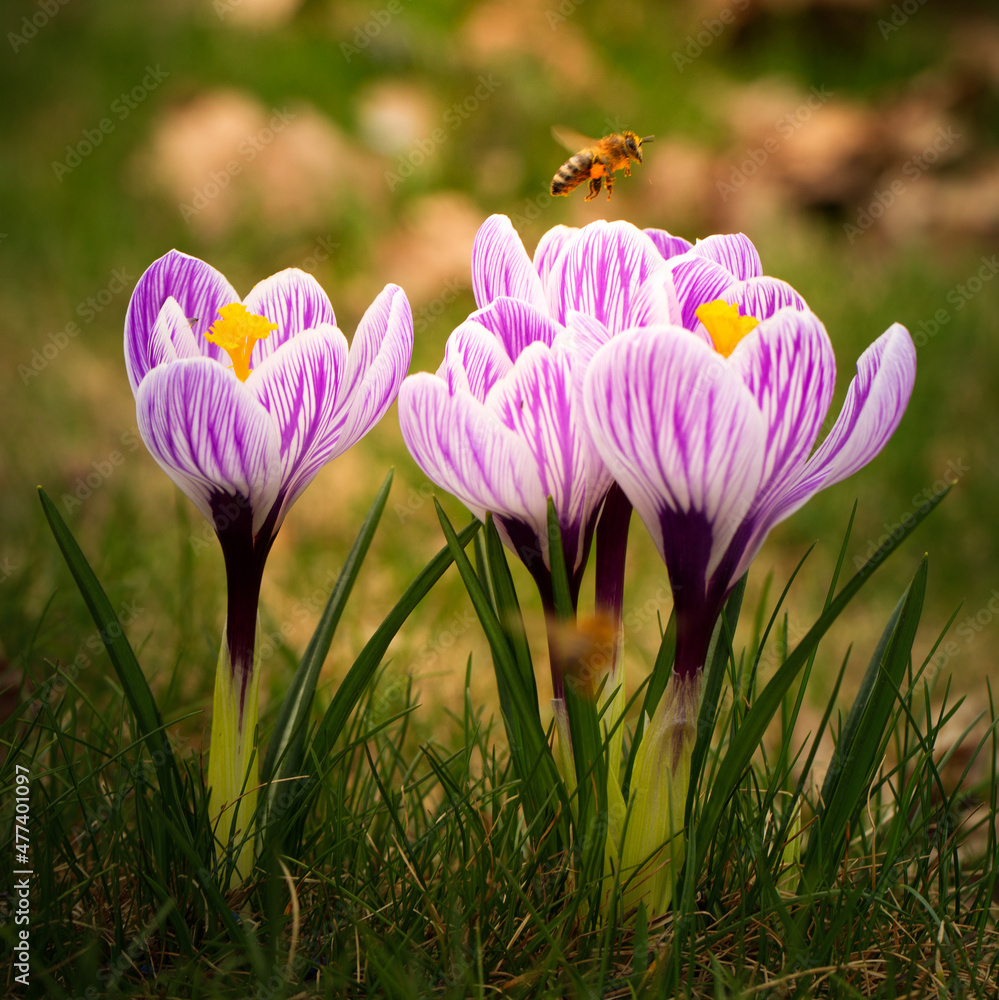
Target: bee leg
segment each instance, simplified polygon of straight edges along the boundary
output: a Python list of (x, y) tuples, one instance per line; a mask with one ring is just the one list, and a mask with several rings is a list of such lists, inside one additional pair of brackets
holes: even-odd
[(624, 175), (628, 177), (632, 176), (631, 175), (630, 164), (630, 159), (626, 159), (624, 165)]
[(607, 199), (610, 200), (612, 194), (613, 180), (613, 172), (608, 172), (606, 176), (607, 195)]
[(600, 193), (602, 185), (602, 178), (598, 176), (599, 177), (591, 177), (589, 181), (589, 191), (584, 200), (588, 202), (593, 200)]

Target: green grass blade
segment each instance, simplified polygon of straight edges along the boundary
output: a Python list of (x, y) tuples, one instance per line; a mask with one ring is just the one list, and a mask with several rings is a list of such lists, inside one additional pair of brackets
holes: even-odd
[[(913, 517), (911, 522), (901, 533), (887, 541), (844, 586), (758, 696), (733, 737), (726, 754), (715, 774), (711, 793), (699, 822), (705, 831), (715, 831), (726, 804), (736, 788), (773, 716), (780, 707), (786, 691), (814, 651), (822, 637), (886, 558), (897, 549), (950, 490), (949, 484), (933, 496)], [(706, 836), (701, 840), (694, 870), (700, 873), (712, 837)]]
[(46, 519), (97, 628), (133, 713), (142, 736), (150, 750), (162, 792), (177, 818), (188, 828), (188, 819), (182, 805), (181, 780), (163, 722), (152, 692), (109, 599), (64, 520), (44, 490), (39, 487), (39, 495)]
[[(361, 695), (380, 663), (391, 642), (410, 614), (436, 583), (454, 560), (450, 548), (444, 548), (438, 552), (416, 578), (366, 644), (340, 684), (312, 739), (306, 755), (307, 759), (320, 763), (324, 760), (338, 739)], [(473, 520), (457, 536), (457, 544), (462, 548), (468, 544), (480, 527), (480, 522)]]
[(519, 603), (506, 556), (506, 552), (491, 515), (487, 515), (485, 530), (485, 545), (490, 578), (496, 603), (496, 612), (517, 664), (526, 697), (531, 704), (537, 704), (538, 696), (536, 679)]
[[(386, 504), (393, 476), (390, 470), (360, 529), (329, 598), (316, 629), (308, 645), (282, 704), (262, 767), (261, 779), (266, 784), (273, 778), (286, 778), (299, 773), (302, 761), (301, 742), (309, 716), (317, 682), (334, 634)], [(276, 790), (272, 787), (268, 790), (266, 802), (270, 803)]]
[(727, 665), (732, 655), (732, 641), (738, 621), (746, 588), (748, 572), (736, 583), (716, 624), (706, 659), (707, 666), (698, 718), (696, 739), (691, 759), (691, 769), (683, 823), (688, 824), (705, 760), (710, 744), (721, 699), (721, 693)]
[(462, 577), (493, 654), (501, 707), (516, 768), (524, 790), (525, 817), (530, 828), (546, 804), (564, 796), (553, 758), (542, 728), (536, 702), (528, 704), (515, 657), (507, 641), (500, 623), (486, 593), (444, 511), (435, 501), (437, 511), (451, 554)]
[(813, 887), (822, 870), (838, 862), (840, 846), (846, 830), (863, 804), (886, 741), (886, 733), (901, 681), (908, 663), (924, 600), (928, 562), (925, 555), (911, 584), (888, 624), (848, 719), (853, 724), (848, 733), (845, 729), (830, 767), (831, 782), (827, 777), (829, 798), (825, 799), (809, 841), (804, 864), (803, 885), (808, 889)]

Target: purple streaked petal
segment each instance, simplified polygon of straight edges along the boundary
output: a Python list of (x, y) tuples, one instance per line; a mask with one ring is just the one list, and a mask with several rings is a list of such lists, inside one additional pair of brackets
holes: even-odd
[(834, 351), (824, 327), (814, 314), (788, 308), (763, 321), (738, 344), (730, 358), (730, 365), (742, 378), (762, 413), (767, 432), (766, 436), (761, 489), (756, 502), (762, 508), (781, 495), (800, 472), (810, 453), (827, 414), (834, 390), (836, 370)]
[(204, 333), (215, 320), (220, 306), (240, 301), (240, 297), (221, 273), (201, 260), (173, 249), (150, 265), (137, 282), (130, 301), (125, 320), (124, 349), (127, 372), (133, 393), (153, 366), (149, 356), (149, 342), (160, 311), (168, 298), (174, 297), (186, 319), (190, 319), (194, 340), (201, 355), (218, 360), (222, 359), (222, 351), (204, 338)]
[(334, 455), (341, 454), (367, 433), (381, 418), (394, 400), (411, 363), (413, 344), (413, 326), (411, 309), (406, 295), (398, 285), (387, 284), (362, 317), (350, 346), (344, 380), (340, 393), (337, 421), (344, 423)]
[(425, 474), (439, 486), (456, 496), (481, 521), (489, 510), (526, 523), (536, 522), (538, 511), (547, 508), (535, 463), (527, 446), (483, 404), (464, 391), (452, 395), (443, 380), (427, 373), (416, 373), (404, 381), (399, 393), (399, 414), (401, 430), (408, 449)]
[(775, 506), (767, 519), (766, 530), (798, 509), (815, 493), (848, 477), (872, 460), (887, 442), (899, 424), (910, 398), (916, 373), (916, 349), (906, 328), (896, 323), (867, 348), (857, 361), (857, 373), (850, 386), (841, 411), (830, 433), (802, 470), (797, 480)]
[(484, 308), (501, 295), (524, 300), (542, 311), (546, 309), (544, 293), (538, 274), (509, 218), (504, 215), (493, 215), (488, 218), (478, 230), (473, 246), (471, 266), (473, 293), (478, 307)]
[(668, 268), (664, 268), (652, 274), (640, 287), (632, 303), (628, 320), (630, 326), (667, 325), (681, 325), (682, 313), (673, 277)]
[(550, 273), (546, 289), (550, 311), (560, 323), (571, 309), (592, 315), (615, 333), (633, 325), (633, 311), (638, 299), (641, 306), (647, 306), (646, 300), (639, 300), (639, 287), (656, 272), (666, 267), (656, 246), (645, 234), (629, 223), (597, 221), (587, 226), (566, 243)]
[(681, 237), (674, 236), (664, 230), (649, 228), (642, 231), (654, 242), (665, 261), (690, 251), (693, 245), (687, 240)]
[(171, 296), (166, 300), (152, 328), (147, 345), (147, 358), (151, 368), (182, 358), (193, 358), (203, 356), (195, 343), (190, 323), (179, 303)]
[[(279, 433), (282, 506), (286, 511), (334, 452), (341, 428), (333, 425), (340, 387), (346, 365), (348, 349), (344, 335), (334, 326), (322, 325), (298, 334), (258, 365), (246, 383), (276, 424)], [(280, 524), (284, 512), (279, 512), (275, 528)]]
[(253, 366), (259, 365), (298, 333), (324, 325), (336, 327), (334, 311), (326, 294), (313, 276), (297, 268), (288, 268), (259, 282), (246, 297), (244, 304), (249, 312), (264, 316), (278, 327), (266, 338), (257, 342), (252, 355)]
[(477, 400), (484, 401), (491, 387), (512, 369), (513, 363), (503, 346), (494, 334), (479, 324), (469, 320), (457, 327), (448, 338), (445, 348), (445, 358), (437, 372), (438, 376), (446, 381), (452, 395), (461, 390), (469, 391)]
[(692, 331), (702, 327), (696, 315), (696, 310), (700, 305), (722, 298), (735, 282), (732, 276), (722, 265), (693, 253), (674, 259), (671, 268), (671, 272), (680, 307), (680, 325)]
[(559, 255), (567, 244), (580, 230), (576, 227), (570, 227), (563, 225), (557, 225), (545, 233), (541, 238), (536, 248), (533, 261), (536, 270), (540, 278), (543, 287), (547, 287), (551, 272)]
[[(567, 547), (575, 543), (575, 551), (565, 552), (572, 568), (578, 568), (587, 542), (586, 532), (612, 481), (582, 422), (581, 399), (576, 396), (570, 351), (550, 349), (535, 343), (522, 354), (510, 375), (495, 387), (486, 400), (487, 407), (526, 444), (533, 458), (540, 481), (542, 494), (553, 499), (565, 536), (563, 540)], [(545, 509), (533, 511), (536, 526), (544, 526)]]
[(732, 285), (720, 296), (725, 301), (739, 306), (741, 314), (753, 316), (761, 320), (767, 319), (781, 309), (790, 308), (800, 311), (807, 311), (808, 307), (801, 295), (789, 284), (781, 280), (768, 277), (752, 278)]
[(578, 311), (568, 311), (566, 318), (566, 332), (561, 335), (557, 343), (567, 343), (573, 355), (573, 373), (578, 373), (580, 388), (585, 371), (596, 352), (611, 339), (612, 334), (599, 320)]
[(251, 391), (231, 373), (209, 358), (182, 359), (147, 372), (136, 393), (137, 421), (142, 438), (156, 461), (210, 521), (212, 517), (211, 499), (221, 494), (247, 499), (253, 513), (253, 531), (257, 532), (271, 508), (280, 490), (280, 438), (277, 426)]
[[(688, 586), (709, 577), (754, 501), (761, 483), (766, 428), (756, 403), (737, 372), (713, 350), (679, 327), (649, 327), (616, 337), (595, 356), (587, 372), (584, 396), (585, 415), (600, 454), (649, 530), (670, 571), (672, 586)], [(687, 540), (664, 537), (663, 521), (679, 513), (709, 537)]]
[(472, 313), (468, 318), (486, 328), (497, 337), (504, 347), (511, 361), (515, 361), (525, 347), (537, 341), (549, 347), (562, 328), (549, 317), (546, 311), (540, 311), (528, 302), (506, 296), (500, 296), (492, 301), (489, 306)]
[(722, 265), (737, 281), (763, 276), (762, 263), (757, 250), (749, 238), (740, 234), (716, 234), (696, 242), (690, 252)]

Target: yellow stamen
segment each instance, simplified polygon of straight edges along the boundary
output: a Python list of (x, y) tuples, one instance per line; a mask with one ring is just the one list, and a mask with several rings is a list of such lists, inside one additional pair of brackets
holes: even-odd
[(250, 373), (249, 363), (252, 351), (257, 341), (265, 338), (278, 327), (276, 323), (271, 323), (266, 317), (249, 313), (242, 303), (232, 303), (221, 307), (218, 311), (221, 319), (215, 321), (205, 334), (207, 339), (227, 352), (232, 360), (233, 371), (240, 380), (245, 382)]
[(711, 335), (716, 350), (724, 357), (728, 357), (743, 338), (761, 322), (753, 316), (740, 316), (737, 305), (725, 303), (722, 299), (700, 305), (695, 311), (697, 317)]

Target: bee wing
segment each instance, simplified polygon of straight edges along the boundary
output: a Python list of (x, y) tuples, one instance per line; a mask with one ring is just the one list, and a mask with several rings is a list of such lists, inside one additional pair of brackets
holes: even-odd
[(592, 146), (598, 141), (564, 126), (553, 126), (551, 130), (554, 139), (567, 150), (574, 153)]

